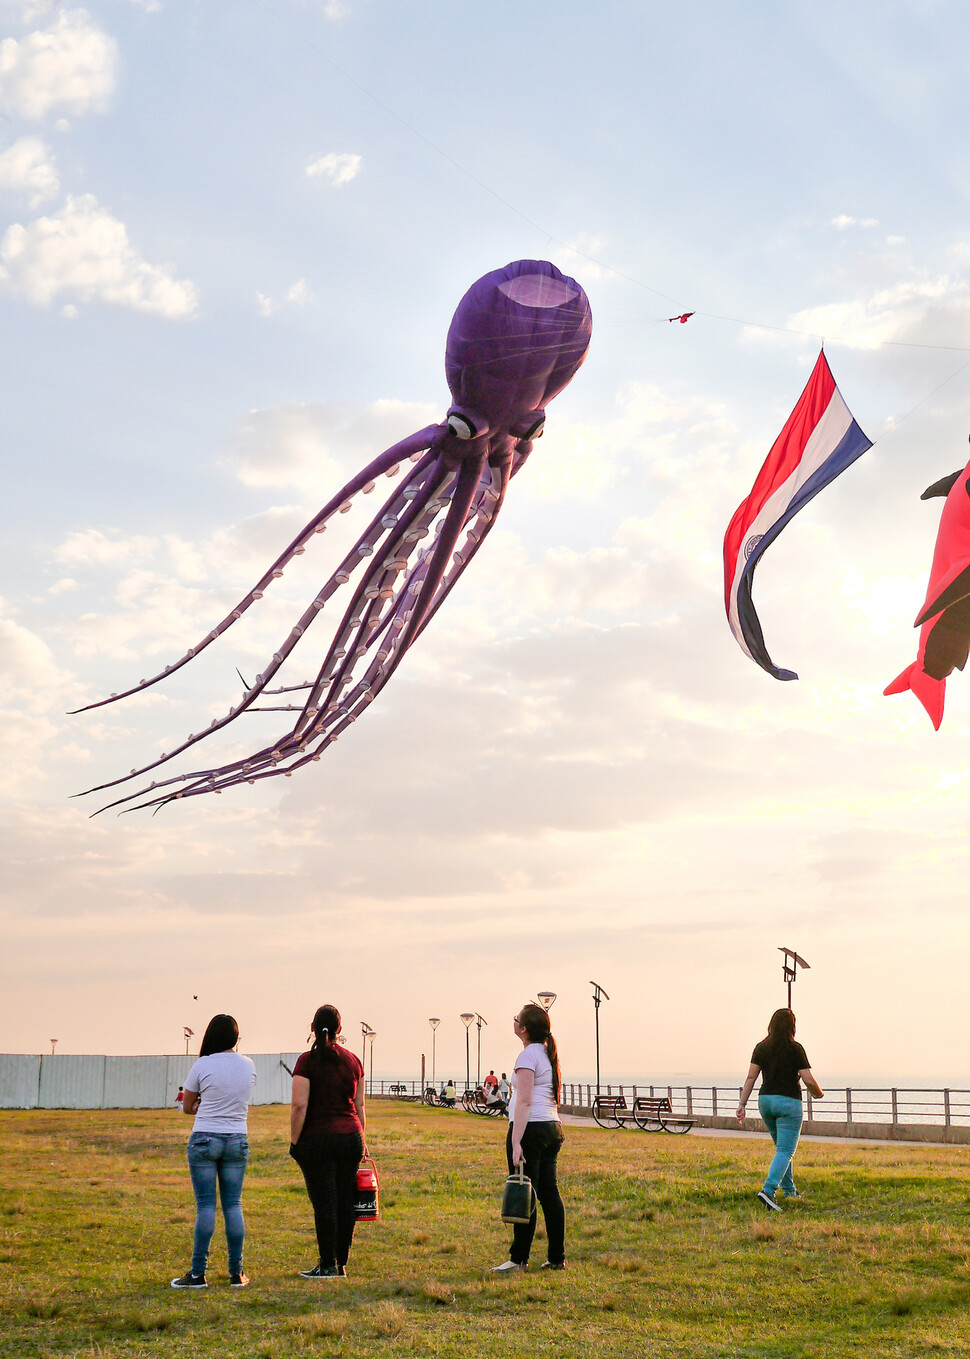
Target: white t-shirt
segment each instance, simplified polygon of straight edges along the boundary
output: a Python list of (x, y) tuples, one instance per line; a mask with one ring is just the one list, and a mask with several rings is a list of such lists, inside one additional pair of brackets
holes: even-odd
[(516, 1101), (516, 1074), (525, 1068), (534, 1072), (534, 1087), (529, 1122), (559, 1121), (559, 1112), (553, 1090), (553, 1076), (551, 1063), (543, 1045), (539, 1043), (529, 1043), (516, 1060), (512, 1078), (512, 1091), (507, 1113), (510, 1121), (514, 1118)]
[(256, 1069), (251, 1059), (231, 1051), (227, 1051), (199, 1058), (194, 1064), (184, 1082), (184, 1091), (200, 1094), (200, 1101), (192, 1131), (218, 1133), (245, 1133), (247, 1129), (247, 1112), (251, 1092), (256, 1080)]

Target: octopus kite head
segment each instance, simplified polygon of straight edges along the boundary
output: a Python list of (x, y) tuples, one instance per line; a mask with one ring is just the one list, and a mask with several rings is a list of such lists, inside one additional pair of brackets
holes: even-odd
[(582, 287), (547, 261), (520, 260), (485, 275), (474, 283), (459, 303), (448, 332), (445, 361), (446, 375), (454, 403), (447, 416), (450, 430), (460, 441), (504, 434), (525, 442), (541, 434), (545, 405), (569, 383), (585, 359), (591, 336), (591, 308)]

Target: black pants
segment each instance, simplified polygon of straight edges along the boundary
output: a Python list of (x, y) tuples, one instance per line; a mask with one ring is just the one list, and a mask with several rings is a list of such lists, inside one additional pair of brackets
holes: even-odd
[(290, 1151), (302, 1170), (313, 1211), (321, 1267), (346, 1266), (349, 1257), (356, 1221), (355, 1209), (357, 1172), (363, 1153), (363, 1139), (359, 1132), (310, 1135), (302, 1138)]
[[(546, 1230), (549, 1261), (554, 1264), (562, 1263), (565, 1258), (564, 1247), (565, 1224), (564, 1209), (557, 1182), (557, 1159), (563, 1140), (562, 1124), (555, 1122), (529, 1122), (522, 1138), (522, 1150), (525, 1161), (525, 1173), (532, 1182), (538, 1202), (542, 1209)], [(514, 1224), (510, 1259), (520, 1265), (528, 1262), (537, 1222), (537, 1213), (534, 1208), (529, 1223)], [(506, 1145), (509, 1174), (515, 1169), (512, 1159), (512, 1129), (510, 1124)]]

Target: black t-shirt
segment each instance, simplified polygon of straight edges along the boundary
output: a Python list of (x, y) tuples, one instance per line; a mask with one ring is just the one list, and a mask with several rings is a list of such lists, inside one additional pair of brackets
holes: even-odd
[(798, 1072), (811, 1067), (803, 1045), (793, 1041), (776, 1049), (765, 1039), (757, 1044), (750, 1060), (761, 1068), (762, 1082), (759, 1093), (784, 1096), (801, 1100), (801, 1088), (798, 1078)]

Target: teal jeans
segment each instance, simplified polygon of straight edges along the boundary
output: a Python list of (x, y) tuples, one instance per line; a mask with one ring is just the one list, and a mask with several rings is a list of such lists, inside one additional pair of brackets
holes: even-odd
[(760, 1094), (758, 1103), (759, 1113), (769, 1132), (776, 1149), (763, 1186), (763, 1192), (773, 1197), (780, 1186), (787, 1196), (795, 1195), (796, 1190), (792, 1175), (792, 1161), (798, 1142), (803, 1115), (802, 1100), (784, 1096)]

